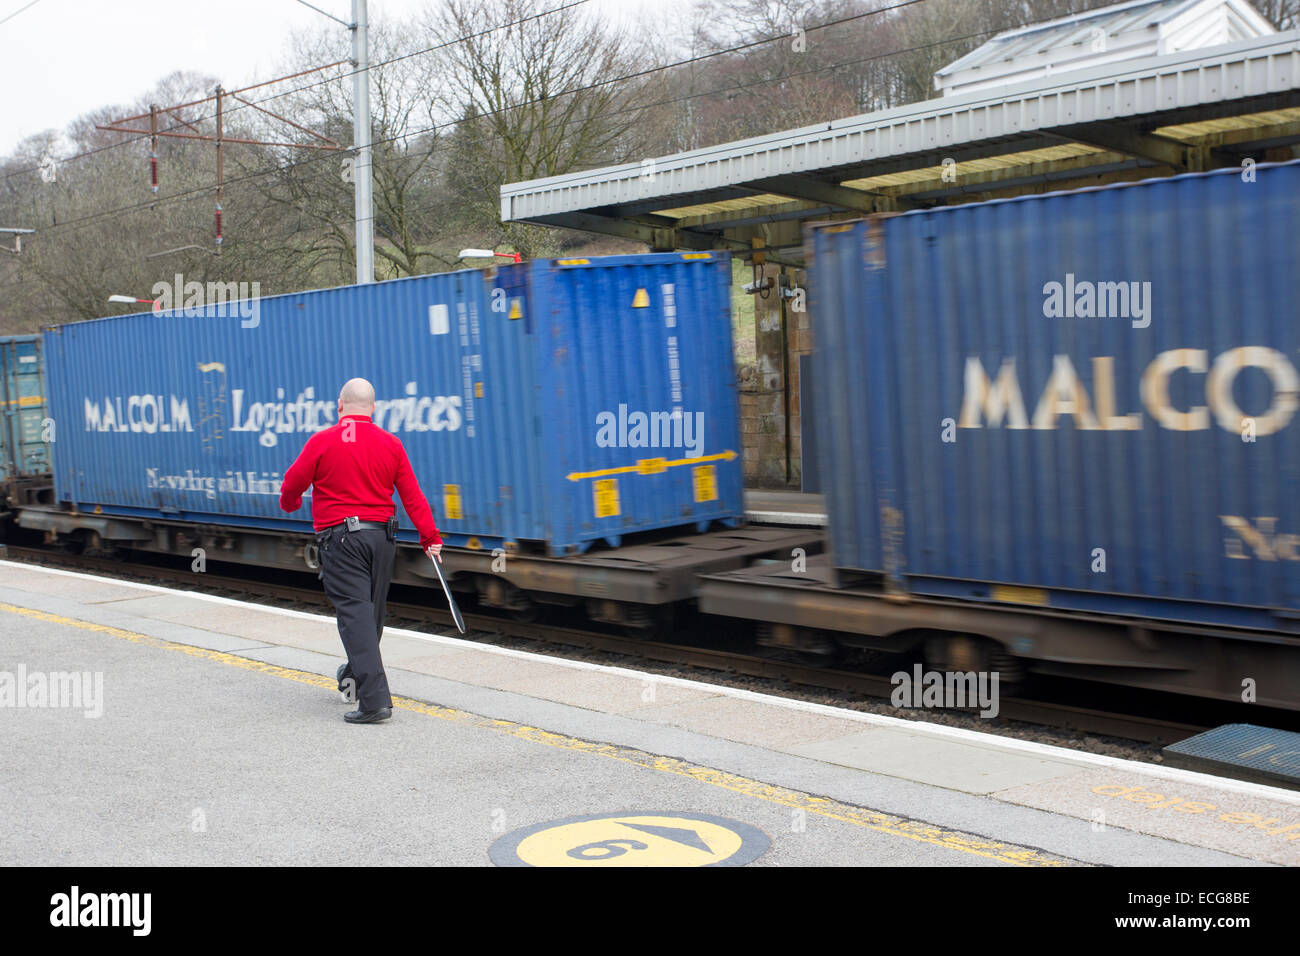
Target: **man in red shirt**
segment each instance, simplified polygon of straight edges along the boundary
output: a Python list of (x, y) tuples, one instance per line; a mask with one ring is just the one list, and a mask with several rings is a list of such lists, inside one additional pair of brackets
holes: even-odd
[(343, 385), (338, 401), (339, 423), (313, 435), (284, 477), (280, 505), (286, 513), (300, 509), (306, 488), (313, 486), (312, 515), (319, 548), (322, 581), (336, 612), (339, 631), (348, 659), (336, 674), (341, 692), (354, 685), (358, 709), (344, 715), (350, 723), (371, 723), (391, 718), (391, 697), (379, 650), (387, 595), (394, 565), (396, 522), (392, 497), (395, 486), (419, 533), (421, 546), (432, 560), (440, 561), (442, 540), (399, 438), (371, 422), (375, 406), (374, 389), (365, 379), (355, 378)]

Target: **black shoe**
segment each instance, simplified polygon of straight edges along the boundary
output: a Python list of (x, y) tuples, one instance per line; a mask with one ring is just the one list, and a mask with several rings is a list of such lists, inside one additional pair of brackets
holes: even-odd
[(352, 723), (371, 723), (378, 722), (389, 719), (392, 714), (392, 710), (390, 706), (369, 711), (356, 710), (346, 713), (344, 716), (345, 721)]
[(349, 665), (348, 662), (345, 662), (337, 668), (336, 677), (339, 693), (344, 693), (345, 689), (343, 683), (345, 674), (347, 673)]

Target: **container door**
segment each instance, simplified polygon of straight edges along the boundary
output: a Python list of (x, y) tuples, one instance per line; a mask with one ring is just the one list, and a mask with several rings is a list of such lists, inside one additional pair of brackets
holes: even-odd
[(4, 376), (4, 417), (3, 436), (0, 440), (7, 477), (29, 477), (46, 473), (49, 469), (48, 444), (43, 434), (45, 411), (43, 372), (38, 339), (18, 339), (5, 343), (3, 360)]
[(743, 513), (738, 411), (730, 321), (730, 258), (714, 252), (558, 260), (535, 263), (532, 278), (538, 329), (539, 397), (548, 457), (546, 486), (553, 506), (552, 544), (571, 550), (600, 537), (615, 545), (622, 535), (651, 529), (706, 526), (712, 520), (730, 520)]

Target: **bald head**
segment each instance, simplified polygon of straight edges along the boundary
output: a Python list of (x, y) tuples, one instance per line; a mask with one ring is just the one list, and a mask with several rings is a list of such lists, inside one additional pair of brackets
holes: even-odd
[(366, 380), (361, 378), (353, 378), (344, 384), (340, 392), (338, 402), (338, 409), (340, 416), (347, 415), (372, 415), (375, 408), (375, 394), (373, 386)]

